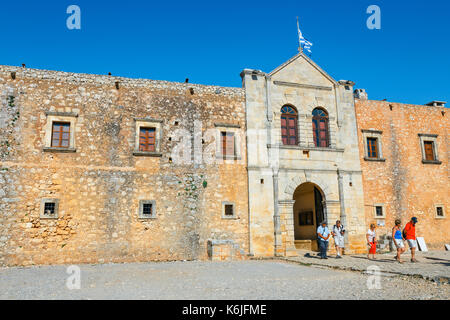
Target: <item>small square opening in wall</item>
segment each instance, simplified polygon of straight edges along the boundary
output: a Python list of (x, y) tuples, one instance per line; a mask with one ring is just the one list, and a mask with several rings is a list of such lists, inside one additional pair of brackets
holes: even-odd
[(227, 219), (231, 219), (236, 218), (235, 207), (234, 203), (230, 202), (223, 202), (222, 205), (222, 218)]
[(146, 215), (151, 215), (152, 213), (152, 203), (144, 203), (143, 206), (143, 214)]
[(233, 205), (229, 204), (226, 204), (225, 207), (225, 216), (233, 216), (234, 214)]
[(383, 207), (381, 206), (376, 206), (375, 208), (376, 212), (376, 216), (378, 217), (382, 217), (383, 215)]
[(58, 218), (59, 200), (57, 199), (42, 199), (41, 201), (40, 218), (45, 219), (56, 219)]
[(53, 202), (46, 202), (44, 205), (44, 214), (50, 216), (55, 214), (55, 208), (56, 204)]
[(139, 218), (142, 219), (155, 219), (156, 217), (156, 209), (155, 211), (156, 202), (153, 200), (140, 200), (139, 205)]
[(375, 204), (374, 207), (374, 214), (375, 218), (382, 219), (386, 218), (385, 217), (385, 209), (383, 204)]
[(443, 205), (436, 205), (435, 208), (435, 217), (439, 219), (441, 219), (445, 218), (445, 214), (444, 207)]

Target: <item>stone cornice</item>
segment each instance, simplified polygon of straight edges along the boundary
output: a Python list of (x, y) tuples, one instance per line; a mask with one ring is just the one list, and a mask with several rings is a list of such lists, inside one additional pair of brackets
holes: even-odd
[(240, 128), (242, 127), (238, 124), (226, 123), (221, 123), (217, 122), (213, 124), (215, 125), (213, 126), (218, 127), (235, 128)]
[(78, 117), (78, 114), (73, 112), (61, 112), (51, 111), (47, 111), (44, 113), (48, 116), (52, 116), (69, 117)]
[(287, 82), (279, 81), (274, 81), (273, 83), (276, 85), (282, 86), (295, 87), (310, 89), (333, 91), (331, 90), (334, 88), (330, 87), (315, 85), (303, 84)]

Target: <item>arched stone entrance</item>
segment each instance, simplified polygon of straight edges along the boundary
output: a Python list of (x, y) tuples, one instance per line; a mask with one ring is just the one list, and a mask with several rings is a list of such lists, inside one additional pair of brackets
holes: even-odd
[(298, 186), (293, 193), (293, 202), (294, 200), (293, 211), (294, 236), (295, 248), (318, 251), (316, 230), (320, 223), (327, 220), (325, 196), (321, 188), (312, 182), (305, 182)]

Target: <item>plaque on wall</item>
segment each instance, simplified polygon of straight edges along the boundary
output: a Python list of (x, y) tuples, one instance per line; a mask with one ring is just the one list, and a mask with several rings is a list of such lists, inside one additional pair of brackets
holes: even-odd
[(314, 225), (313, 218), (313, 211), (307, 211), (303, 212), (300, 212), (299, 215), (299, 225), (301, 226)]

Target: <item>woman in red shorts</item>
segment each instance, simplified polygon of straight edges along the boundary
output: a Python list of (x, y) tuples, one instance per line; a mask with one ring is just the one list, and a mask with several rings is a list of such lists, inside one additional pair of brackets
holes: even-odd
[(376, 260), (375, 256), (376, 252), (376, 236), (375, 229), (376, 227), (374, 223), (373, 222), (370, 226), (369, 230), (367, 232), (366, 236), (368, 247), (369, 245), (368, 259), (370, 259), (370, 254), (372, 254), (372, 259)]

